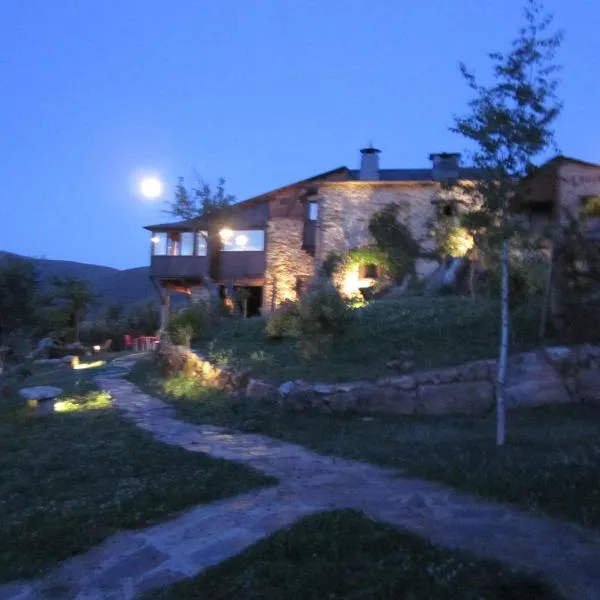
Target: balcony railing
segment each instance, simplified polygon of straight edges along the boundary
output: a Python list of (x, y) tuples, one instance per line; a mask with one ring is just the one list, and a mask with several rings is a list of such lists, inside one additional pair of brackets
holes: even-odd
[(208, 276), (208, 258), (205, 256), (152, 256), (151, 261), (151, 276), (168, 279), (171, 278), (202, 278)]

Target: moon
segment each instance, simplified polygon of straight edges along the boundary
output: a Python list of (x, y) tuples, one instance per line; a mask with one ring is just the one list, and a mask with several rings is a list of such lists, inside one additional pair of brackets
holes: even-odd
[(158, 178), (154, 177), (144, 177), (140, 182), (139, 188), (142, 195), (147, 198), (151, 199), (155, 199), (161, 196), (163, 191), (163, 184)]

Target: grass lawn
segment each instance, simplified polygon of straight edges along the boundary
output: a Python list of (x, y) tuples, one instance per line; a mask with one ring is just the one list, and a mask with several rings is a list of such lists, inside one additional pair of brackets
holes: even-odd
[(308, 517), (256, 544), (247, 550), (195, 578), (144, 595), (147, 600), (190, 600), (199, 598), (253, 600), (373, 599), (444, 600), (452, 599), (471, 600), (530, 600), (553, 599), (559, 597), (552, 589), (498, 564), (481, 561), (461, 552), (441, 549), (413, 535), (373, 521), (353, 511), (338, 511)]
[[(120, 529), (140, 527), (163, 520), (186, 507), (241, 493), (257, 486), (269, 484), (272, 480), (238, 465), (162, 444), (118, 415), (106, 393), (96, 389), (91, 379), (99, 369), (75, 371), (66, 366), (35, 366), (31, 377), (19, 383), (5, 379), (0, 386), (4, 392), (0, 399), (0, 582), (35, 576), (58, 561), (89, 548)], [(35, 418), (11, 390), (30, 385), (57, 385), (65, 390), (65, 401), (73, 411)]]
[[(494, 358), (497, 353), (499, 322), (498, 302), (483, 300), (474, 302), (465, 297), (443, 297), (413, 297), (400, 300), (378, 301), (356, 312), (356, 319), (343, 339), (339, 340), (326, 359), (307, 361), (301, 358), (296, 348), (295, 339), (271, 340), (264, 334), (265, 320), (261, 318), (245, 320), (233, 319), (223, 320), (208, 338), (197, 343), (196, 348), (218, 362), (250, 367), (255, 375), (276, 381), (302, 378), (314, 381), (344, 381), (360, 379), (371, 379), (391, 374), (385, 364), (404, 350), (412, 350), (417, 369), (448, 366), (482, 358)], [(533, 304), (514, 311), (512, 319), (513, 330), (512, 351), (518, 351), (538, 346), (539, 309)]]
[(495, 416), (426, 417), (422, 416), (396, 417), (387, 416), (366, 421), (358, 417), (286, 413), (252, 399), (230, 397), (201, 386), (195, 381), (178, 376), (163, 380), (152, 361), (138, 362), (130, 378), (151, 392), (165, 397), (175, 405), (185, 419), (195, 422), (220, 424), (244, 431), (261, 433), (310, 448), (322, 453), (371, 462), (404, 470), (407, 475), (439, 481), (464, 491), (510, 503), (529, 511), (538, 511), (600, 529), (600, 411), (591, 407), (578, 406), (544, 407), (509, 412), (507, 416), (507, 445), (499, 451), (495, 446)]

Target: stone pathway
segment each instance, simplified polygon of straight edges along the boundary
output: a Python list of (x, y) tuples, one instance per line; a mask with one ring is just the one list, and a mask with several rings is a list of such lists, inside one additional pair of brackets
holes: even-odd
[(113, 395), (116, 405), (139, 426), (166, 443), (241, 463), (278, 478), (280, 485), (189, 510), (173, 520), (146, 529), (118, 534), (86, 553), (68, 560), (40, 581), (0, 585), (0, 599), (11, 598), (22, 600), (56, 598), (97, 599), (129, 599), (144, 590), (196, 575), (305, 515), (325, 510), (351, 508), (363, 511), (372, 518), (407, 529), (443, 546), (468, 550), (478, 557), (499, 560), (533, 574), (555, 585), (566, 598), (576, 600), (600, 599), (600, 537), (572, 524), (524, 514), (506, 506), (469, 497), (434, 483), (400, 477), (398, 472), (359, 462), (319, 455), (304, 448), (259, 435), (232, 433), (224, 428), (189, 424), (176, 419), (173, 410), (165, 403), (142, 392), (122, 377), (133, 359), (120, 359), (95, 380)]

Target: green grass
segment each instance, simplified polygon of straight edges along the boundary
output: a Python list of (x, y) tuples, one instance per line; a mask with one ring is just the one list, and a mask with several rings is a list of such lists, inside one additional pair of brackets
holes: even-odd
[(186, 419), (193, 422), (225, 425), (243, 431), (261, 433), (310, 448), (320, 452), (402, 469), (406, 475), (439, 481), (464, 491), (513, 504), (528, 511), (545, 513), (600, 529), (600, 410), (580, 405), (517, 410), (507, 414), (507, 445), (500, 450), (495, 447), (495, 416), (396, 417), (388, 416), (367, 420), (357, 417), (287, 413), (249, 398), (235, 398), (203, 387), (180, 376), (164, 380), (151, 361), (140, 361), (131, 375), (132, 379), (152, 393), (166, 397)]
[(338, 511), (308, 517), (256, 544), (247, 550), (195, 578), (147, 594), (144, 598), (158, 600), (190, 600), (200, 598), (215, 600), (325, 600), (344, 599), (379, 600), (383, 599), (472, 600), (547, 600), (560, 598), (553, 590), (532, 579), (498, 564), (479, 560), (461, 552), (441, 549), (415, 536), (375, 522), (353, 511)]
[(36, 366), (31, 377), (19, 384), (8, 382), (8, 389), (32, 385), (57, 385), (63, 388), (76, 411), (35, 418), (15, 395), (0, 398), (0, 582), (37, 575), (62, 559), (86, 550), (118, 530), (140, 527), (163, 520), (187, 507), (238, 494), (273, 481), (241, 466), (156, 442), (150, 435), (119, 416), (109, 403), (106, 393), (96, 389), (90, 378), (100, 370), (74, 371), (65, 366)]
[[(453, 365), (481, 358), (494, 358), (497, 353), (499, 322), (498, 302), (483, 300), (474, 302), (465, 297), (444, 297), (413, 297), (400, 300), (378, 301), (355, 313), (355, 319), (346, 335), (336, 343), (327, 357), (312, 361), (303, 360), (298, 353), (295, 340), (271, 340), (264, 334), (265, 320), (257, 318), (244, 321), (237, 319), (223, 320), (210, 336), (196, 344), (196, 348), (218, 362), (250, 367), (256, 376), (278, 381), (301, 378), (316, 381), (343, 381), (359, 379), (373, 379), (391, 373), (385, 364), (404, 350), (414, 351), (415, 368), (422, 369)], [(538, 346), (539, 310), (535, 304), (514, 310), (512, 319), (513, 329), (512, 350), (518, 351)]]

